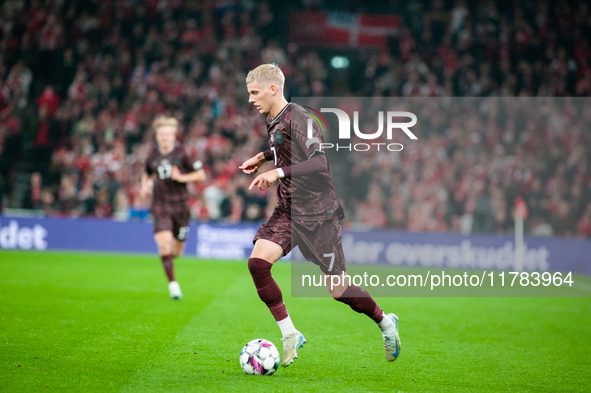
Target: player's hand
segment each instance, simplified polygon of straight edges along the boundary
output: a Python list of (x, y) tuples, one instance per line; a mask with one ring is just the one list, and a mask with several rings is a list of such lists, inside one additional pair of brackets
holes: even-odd
[(144, 199), (148, 197), (151, 194), (152, 190), (153, 184), (152, 180), (148, 180), (146, 183), (142, 183), (142, 185), (140, 191), (140, 197)]
[(171, 175), (170, 178), (178, 182), (181, 182), (182, 173), (181, 172), (177, 166), (173, 166), (171, 171)]
[(140, 197), (143, 199), (147, 198), (150, 192), (151, 191), (147, 188), (149, 187), (141, 187), (140, 192)]
[(262, 191), (271, 186), (273, 182), (280, 178), (279, 172), (275, 168), (274, 170), (266, 172), (262, 174), (257, 176), (252, 182), (249, 187), (250, 191), (254, 186), (258, 186), (258, 188)]
[(260, 167), (262, 166), (265, 161), (260, 159), (258, 153), (257, 155), (251, 158), (246, 161), (240, 166), (239, 165), (239, 169), (242, 169), (244, 173), (248, 174), (252, 174), (257, 172)]

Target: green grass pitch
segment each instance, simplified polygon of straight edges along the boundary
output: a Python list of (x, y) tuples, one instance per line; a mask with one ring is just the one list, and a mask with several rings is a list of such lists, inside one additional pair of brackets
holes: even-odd
[(372, 321), (329, 298), (290, 298), (290, 266), (281, 262), (272, 270), (284, 293), (284, 299), (297, 328), (305, 334), (308, 344), (301, 350), (295, 364), (268, 377), (244, 375), (239, 364), (239, 353), (244, 344), (253, 338), (266, 338), (280, 345), (280, 332), (270, 313), (258, 298), (245, 263), (202, 260), (183, 258), (176, 262), (176, 273), (186, 299), (176, 302), (170, 300), (162, 268), (156, 256), (68, 253), (4, 252), (0, 253), (0, 391), (17, 392), (30, 391), (119, 392), (192, 391), (337, 392), (362, 391), (589, 391), (591, 387), (591, 298), (378, 298), (378, 303), (388, 312), (395, 312), (400, 317), (401, 355), (395, 363), (385, 362), (380, 332)]

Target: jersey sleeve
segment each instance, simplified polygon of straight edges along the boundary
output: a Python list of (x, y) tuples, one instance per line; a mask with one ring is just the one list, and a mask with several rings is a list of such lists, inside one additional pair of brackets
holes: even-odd
[(181, 166), (184, 171), (186, 171), (183, 173), (188, 173), (196, 171), (203, 169), (203, 165), (201, 161), (192, 159), (186, 151), (181, 160)]
[[(324, 141), (321, 128), (317, 121), (308, 115), (307, 117), (304, 113), (293, 113), (291, 121), (292, 142), (293, 140), (305, 154), (308, 159), (319, 153), (324, 154), (320, 144)], [(311, 126), (311, 135), (308, 135), (309, 123)]]
[(263, 152), (264, 157), (266, 161), (270, 161), (274, 159), (274, 156), (272, 151), (271, 150), (267, 150)]
[(282, 168), (281, 167), (280, 176), (282, 178), (288, 178), (302, 176), (326, 170), (328, 166), (327, 160), (325, 154), (316, 154), (310, 158), (298, 164)]

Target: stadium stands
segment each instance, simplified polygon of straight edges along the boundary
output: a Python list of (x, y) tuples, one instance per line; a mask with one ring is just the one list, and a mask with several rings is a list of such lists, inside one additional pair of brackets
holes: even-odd
[[(286, 73), (288, 96), (329, 95), (337, 93), (329, 81), (330, 67), (321, 51), (287, 43), (286, 7), (279, 13), (273, 3), (150, 1), (138, 2), (4, 1), (0, 9), (0, 198), (4, 207), (35, 209), (53, 215), (111, 217), (122, 219), (145, 219), (150, 202), (139, 197), (139, 181), (153, 134), (148, 127), (155, 116), (164, 112), (181, 119), (184, 146), (205, 163), (209, 181), (191, 187), (193, 219), (237, 222), (262, 220), (273, 204), (274, 192), (247, 191), (249, 179), (238, 172), (238, 164), (266, 146), (264, 118), (248, 106), (244, 80), (246, 72), (262, 62), (277, 62)], [(536, 235), (591, 236), (590, 127), (559, 132), (533, 124), (519, 124), (509, 129), (470, 128), (469, 122), (458, 122), (454, 130), (430, 135), (415, 154), (407, 155), (402, 167), (394, 161), (385, 166), (381, 175), (366, 176), (364, 163), (351, 163), (351, 177), (360, 184), (358, 194), (344, 196), (350, 225), (402, 228), (413, 231), (510, 232), (513, 197), (523, 194), (531, 211), (525, 229)], [(587, 3), (540, 1), (522, 3), (484, 1), (469, 7), (465, 1), (385, 2), (377, 10), (349, 1), (349, 12), (377, 12), (401, 15), (402, 26), (383, 48), (365, 53), (363, 76), (340, 95), (423, 97), (460, 96), (475, 97), (498, 96), (588, 96), (591, 92), (591, 14)], [(292, 8), (330, 11), (332, 2), (303, 1)], [(566, 104), (565, 117), (578, 113)]]

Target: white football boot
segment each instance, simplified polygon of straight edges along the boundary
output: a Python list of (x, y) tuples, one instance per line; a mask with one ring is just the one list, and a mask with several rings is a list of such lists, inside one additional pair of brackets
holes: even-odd
[(286, 367), (293, 363), (295, 358), (297, 360), (297, 349), (301, 348), (307, 342), (304, 336), (298, 331), (287, 336), (282, 338), (281, 341), (283, 341), (283, 351), (282, 366)]
[(393, 323), (392, 328), (382, 333), (384, 343), (385, 355), (386, 359), (390, 362), (396, 360), (399, 355), (401, 348), (401, 344), (399, 336), (398, 327), (398, 318), (395, 314), (391, 313), (386, 315), (386, 318), (390, 318)]
[(171, 281), (168, 286), (169, 288), (170, 298), (173, 300), (181, 300), (183, 297), (180, 287), (180, 286), (177, 281)]

